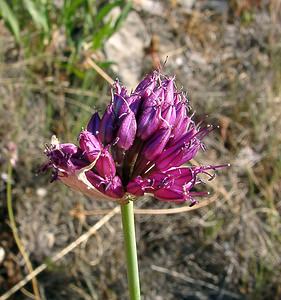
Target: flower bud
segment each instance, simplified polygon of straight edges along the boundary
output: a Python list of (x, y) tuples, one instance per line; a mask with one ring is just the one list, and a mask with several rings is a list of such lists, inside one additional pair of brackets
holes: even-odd
[(106, 182), (105, 183), (104, 193), (109, 196), (114, 198), (121, 199), (124, 195), (124, 190), (122, 184), (122, 182), (119, 176), (114, 176), (114, 177)]
[[(40, 169), (41, 171), (45, 171), (52, 168), (52, 172), (51, 181), (52, 182), (58, 179), (62, 179), (64, 177), (74, 176), (75, 172), (86, 166), (90, 163), (83, 154), (82, 150), (78, 148), (78, 147), (74, 145), (69, 143), (65, 144), (59, 144), (57, 139), (56, 142), (51, 144), (51, 146), (46, 146), (45, 152), (49, 159), (49, 162), (45, 163)], [(69, 183), (72, 179), (70, 181), (68, 180)]]
[(187, 130), (191, 132), (189, 133), (195, 133), (195, 131), (192, 131), (188, 130), (188, 128), (191, 122), (191, 119), (188, 117), (186, 117), (180, 121), (172, 130), (172, 136), (170, 141), (169, 144), (175, 144), (178, 140), (182, 138), (183, 134), (187, 132)]
[(58, 145), (59, 150), (64, 153), (69, 155), (73, 155), (73, 154), (77, 153), (78, 149), (79, 148), (75, 145), (71, 143), (63, 143)]
[(143, 95), (149, 95), (153, 90), (156, 84), (156, 73), (154, 72), (147, 75), (146, 76), (138, 85), (135, 90), (135, 92), (140, 93)]
[(101, 151), (101, 146), (98, 140), (97, 139), (91, 132), (85, 130), (81, 132), (78, 139), (79, 139), (79, 143), (80, 147), (85, 153), (86, 157), (88, 158), (90, 162), (93, 162), (98, 156)]
[(160, 107), (150, 107), (146, 109), (145, 109), (142, 114), (140, 118), (138, 123), (137, 134), (142, 140), (145, 140), (152, 136), (157, 130), (158, 129), (161, 122), (160, 115), (161, 111)]
[(193, 132), (187, 132), (177, 143), (167, 148), (164, 152), (160, 154), (155, 163), (157, 168), (160, 170), (166, 170), (170, 168), (171, 167), (177, 167), (184, 163), (183, 158), (186, 153), (190, 153), (190, 151), (194, 152), (193, 149), (196, 149), (196, 153), (198, 149), (198, 148), (194, 146), (194, 144), (192, 148), (191, 140), (193, 135)]
[(123, 96), (120, 95), (115, 93), (114, 95), (113, 104), (113, 108), (114, 114), (117, 118), (127, 112), (129, 108), (129, 106), (126, 100)]
[(145, 186), (146, 186), (145, 182), (141, 176), (137, 176), (137, 177), (130, 181), (126, 188), (127, 192), (132, 194), (136, 196), (143, 196), (145, 192)]
[(148, 96), (144, 96), (143, 99), (142, 109), (144, 110), (150, 107), (156, 106), (155, 107), (160, 105), (164, 97), (164, 92), (165, 92), (163, 87), (160, 87), (156, 89)]
[(174, 124), (176, 117), (176, 110), (174, 106), (173, 105), (169, 105), (162, 113), (162, 117), (165, 121), (162, 122), (162, 127), (172, 126), (170, 125)]
[(180, 191), (172, 189), (163, 188), (154, 192), (154, 197), (159, 200), (162, 201), (169, 201), (178, 202), (182, 202), (186, 201), (183, 196), (183, 193)]
[(127, 100), (129, 106), (132, 111), (136, 116), (138, 112), (141, 105), (142, 99), (142, 97), (140, 95), (136, 94), (132, 94)]
[(116, 118), (113, 111), (112, 105), (109, 105), (106, 110), (101, 120), (99, 131), (100, 133), (100, 137), (102, 141), (105, 144), (111, 144), (114, 138), (114, 133)]
[(185, 118), (187, 117), (187, 113), (186, 115), (187, 110), (186, 105), (183, 103), (179, 103), (175, 106), (176, 108), (176, 118), (174, 123), (174, 127), (179, 123)]
[(104, 148), (101, 153), (95, 165), (95, 168), (99, 175), (103, 177), (114, 177), (116, 173), (116, 168), (115, 163), (111, 154), (110, 153), (107, 148)]
[(171, 133), (171, 129), (169, 128), (162, 128), (159, 130), (147, 141), (146, 142), (142, 151), (142, 153), (146, 159), (151, 161), (157, 158), (163, 151), (169, 139)]
[(166, 88), (164, 96), (165, 98), (165, 105), (173, 105), (174, 103), (174, 79), (170, 79), (166, 81)]
[(136, 133), (137, 125), (134, 113), (132, 111), (129, 113), (124, 117), (118, 130), (117, 137), (118, 139), (117, 146), (125, 150), (128, 150), (133, 144), (135, 137)]

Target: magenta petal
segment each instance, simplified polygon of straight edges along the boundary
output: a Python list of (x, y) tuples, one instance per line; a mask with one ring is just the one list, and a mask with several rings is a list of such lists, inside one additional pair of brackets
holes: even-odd
[(165, 103), (168, 105), (173, 105), (174, 103), (174, 79), (170, 79), (168, 80), (167, 81), (167, 85), (165, 93)]
[[(178, 140), (182, 138), (185, 133), (186, 133), (191, 121), (192, 120), (188, 117), (186, 117), (183, 119), (173, 128), (172, 133), (173, 137), (172, 137), (170, 142), (172, 143), (176, 143)], [(191, 133), (196, 133), (194, 132), (188, 131)]]
[(181, 167), (183, 168), (173, 168), (165, 172), (157, 171), (154, 172), (149, 175), (149, 179), (153, 180), (154, 183), (153, 186), (156, 190), (157, 189), (165, 187), (181, 189), (183, 185), (185, 185), (191, 182), (193, 183), (195, 179), (195, 172), (193, 172), (191, 168)]
[(184, 197), (182, 192), (172, 190), (164, 188), (163, 188), (154, 192), (154, 197), (158, 199), (158, 200), (165, 201), (185, 201)]
[(136, 196), (143, 196), (145, 191), (145, 186), (146, 186), (145, 182), (141, 176), (137, 176), (137, 177), (130, 181), (127, 186), (126, 188), (127, 192)]
[(91, 132), (85, 130), (81, 132), (78, 139), (79, 139), (80, 148), (84, 151), (86, 156), (91, 162), (95, 160), (98, 156), (101, 150), (101, 146), (98, 140)]
[(188, 101), (185, 95), (181, 92), (182, 93), (176, 93), (174, 96), (174, 105), (183, 104), (186, 106), (188, 103)]
[[(56, 168), (65, 169), (63, 170), (68, 171), (69, 167), (70, 156), (65, 153), (61, 150), (57, 149), (53, 149), (48, 151), (47, 155), (50, 161), (50, 162), (49, 166), (53, 166)], [(49, 164), (45, 165), (48, 166), (48, 165)]]
[(171, 129), (169, 128), (162, 128), (156, 132), (145, 144), (144, 149), (143, 147), (142, 153), (146, 159), (151, 161), (157, 158), (163, 151), (169, 139), (171, 133)]
[(71, 143), (62, 143), (64, 144), (59, 144), (59, 150), (66, 154), (71, 155), (75, 154), (76, 152), (77, 154), (78, 149), (79, 148), (75, 145)]
[(113, 107), (114, 113), (116, 117), (120, 117), (121, 116), (128, 111), (129, 107), (127, 102), (125, 98), (124, 97), (120, 95), (115, 93), (114, 96), (113, 103)]
[[(187, 133), (183, 135), (181, 139), (175, 144), (169, 147), (163, 152), (162, 151), (160, 155), (155, 162), (158, 169), (162, 170), (166, 170), (172, 167), (177, 167), (181, 165), (187, 161), (183, 161), (183, 156), (188, 152), (190, 152), (190, 148), (193, 149), (192, 146), (191, 141), (193, 134), (193, 132), (187, 132)], [(195, 147), (197, 152), (197, 147)]]
[(122, 97), (125, 97), (126, 99), (127, 95), (127, 89), (118, 82), (118, 81), (119, 80), (115, 81), (114, 86), (116, 92), (114, 92)]
[(90, 183), (97, 189), (101, 192), (102, 192), (103, 194), (104, 190), (102, 185), (104, 180), (103, 177), (102, 177), (98, 175), (92, 171), (91, 170), (86, 172), (86, 176)]
[(112, 105), (109, 105), (106, 110), (101, 120), (100, 126), (99, 130), (101, 139), (103, 142), (103, 143), (108, 144), (112, 142), (114, 138), (114, 131), (116, 119), (113, 110)]
[(158, 169), (162, 170), (166, 170), (172, 167), (178, 167), (194, 158), (197, 153), (201, 147), (201, 143), (197, 142), (189, 146), (187, 145), (184, 146), (171, 153), (171, 155), (165, 158), (161, 156), (157, 162), (156, 160), (156, 165)]
[(105, 186), (104, 193), (109, 196), (115, 198), (121, 199), (124, 195), (124, 190), (122, 184), (122, 182), (119, 176), (114, 176), (114, 177), (106, 182), (105, 181)]
[(133, 112), (130, 112), (124, 117), (118, 130), (117, 136), (118, 140), (117, 145), (121, 148), (125, 150), (128, 150), (132, 145), (134, 141), (136, 133), (137, 127), (135, 116)]
[(115, 163), (112, 156), (108, 150), (107, 148), (104, 148), (101, 153), (95, 165), (95, 168), (100, 176), (105, 177), (114, 177), (116, 173), (116, 168)]
[(115, 177), (106, 179), (96, 174), (92, 171), (88, 171), (87, 173), (86, 171), (86, 176), (90, 183), (99, 191), (107, 196), (118, 199), (121, 199), (124, 195), (124, 193), (121, 180), (118, 176), (113, 176)]
[(166, 173), (174, 179), (174, 184), (180, 186), (182, 186), (187, 183), (194, 179), (194, 175), (192, 171), (192, 169), (184, 167), (180, 168), (174, 168), (167, 171)]
[(183, 164), (189, 161), (195, 157), (197, 153), (200, 149), (202, 144), (201, 143), (200, 141), (195, 141), (190, 147), (186, 147), (185, 150), (184, 152), (183, 150), (183, 155), (181, 161), (178, 162), (182, 164)]
[(66, 143), (64, 144), (57, 144), (57, 145), (50, 148), (47, 148), (45, 152), (48, 157), (50, 161), (49, 163), (45, 164), (45, 168), (50, 168), (51, 166), (67, 173), (70, 173), (85, 166), (88, 162), (85, 159), (81, 150), (75, 145), (70, 143)]
[(154, 88), (156, 84), (156, 72), (153, 72), (149, 74), (145, 76), (145, 77), (138, 85), (135, 90), (135, 92), (144, 93), (142, 94), (146, 93), (149, 94)]
[(150, 107), (159, 106), (162, 101), (162, 100), (164, 96), (164, 91), (163, 87), (160, 87), (156, 89), (148, 96), (144, 96), (143, 99), (142, 109), (144, 110)]
[(138, 112), (142, 102), (142, 98), (141, 96), (137, 94), (134, 94), (130, 96), (127, 100), (129, 106), (132, 112), (133, 112), (136, 116)]
[(165, 127), (173, 125), (175, 121), (176, 117), (176, 110), (174, 106), (172, 105), (170, 105), (163, 111), (162, 116), (165, 121), (162, 122), (162, 127)]
[(138, 124), (138, 128), (137, 135), (143, 140), (145, 140), (152, 136), (157, 130), (158, 129), (161, 122), (160, 115), (160, 111), (161, 113), (160, 107), (150, 107), (146, 109), (145, 109), (142, 114), (139, 120)]
[(182, 122), (183, 119), (187, 117), (187, 110), (186, 105), (182, 103), (178, 103), (176, 107), (176, 119), (174, 123), (174, 127), (175, 126), (179, 123)]

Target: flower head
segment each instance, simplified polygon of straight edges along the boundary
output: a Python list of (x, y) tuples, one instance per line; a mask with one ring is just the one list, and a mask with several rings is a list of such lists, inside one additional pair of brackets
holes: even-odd
[(52, 180), (58, 179), (72, 188), (94, 198), (112, 200), (120, 200), (128, 197), (141, 196), (147, 193), (162, 201), (170, 201), (179, 202), (190, 201), (191, 205), (197, 201), (193, 197), (206, 195), (208, 193), (194, 191), (194, 186), (202, 182), (198, 176), (201, 173), (206, 173), (212, 180), (213, 176), (207, 170), (215, 170), (227, 165), (215, 166), (202, 166), (198, 167), (187, 165), (196, 155), (200, 149), (205, 150), (202, 140), (207, 134), (213, 130), (212, 126), (201, 127), (195, 123), (189, 113), (188, 104), (185, 94), (176, 89), (174, 78), (167, 78), (155, 70), (143, 79), (131, 94), (117, 82), (115, 83), (111, 101), (101, 118), (98, 113), (94, 113), (85, 129), (80, 133), (78, 139), (79, 146), (70, 143), (62, 144), (55, 137), (45, 151), (48, 160), (43, 169), (53, 168), (53, 175)]

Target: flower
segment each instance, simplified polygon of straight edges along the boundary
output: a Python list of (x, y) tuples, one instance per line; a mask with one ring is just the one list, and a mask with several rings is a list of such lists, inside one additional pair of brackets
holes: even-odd
[(81, 131), (78, 138), (78, 146), (70, 143), (61, 143), (54, 137), (50, 146), (46, 146), (45, 152), (49, 161), (44, 165), (44, 169), (53, 168), (52, 180), (58, 179), (70, 187), (96, 199), (123, 200), (149, 194), (162, 201), (168, 201), (181, 202), (190, 201), (191, 205), (196, 203), (194, 197), (207, 195), (204, 191), (195, 191), (194, 187), (202, 182), (198, 175), (202, 173), (207, 174), (211, 180), (214, 176), (208, 173), (209, 170), (216, 170), (228, 165), (208, 166), (186, 166), (196, 155), (200, 149), (205, 149), (202, 139), (215, 128), (209, 125), (201, 127), (197, 125), (189, 114), (188, 101), (184, 93), (177, 90), (175, 84), (175, 78), (168, 78), (158, 72), (154, 71), (143, 79), (132, 93), (128, 93), (125, 87), (121, 86), (117, 80), (114, 85), (111, 102), (107, 107), (101, 118), (97, 112), (93, 114), (85, 130)]

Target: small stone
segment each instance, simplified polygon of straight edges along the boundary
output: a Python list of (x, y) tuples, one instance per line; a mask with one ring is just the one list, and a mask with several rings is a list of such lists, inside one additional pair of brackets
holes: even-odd
[(4, 261), (5, 255), (5, 251), (3, 247), (0, 247), (0, 264)]
[(41, 197), (42, 198), (46, 196), (47, 194), (47, 190), (44, 188), (38, 188), (36, 191), (37, 196)]

